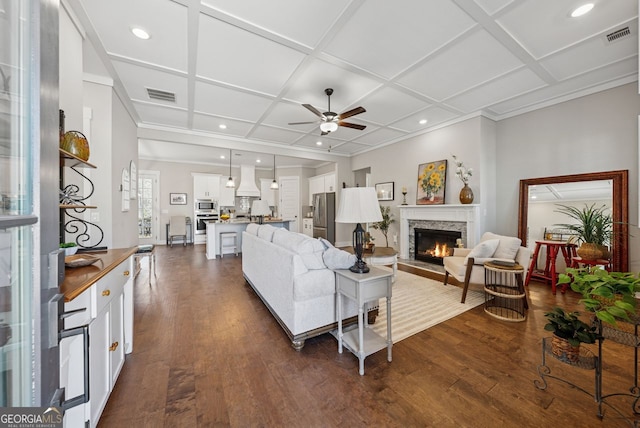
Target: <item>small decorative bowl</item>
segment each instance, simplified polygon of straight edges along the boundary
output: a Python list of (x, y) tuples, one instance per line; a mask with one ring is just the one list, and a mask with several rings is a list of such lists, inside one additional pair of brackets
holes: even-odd
[(78, 251), (78, 247), (76, 246), (74, 247), (68, 247), (64, 248), (65, 252), (65, 256), (68, 256), (66, 257), (73, 255)]

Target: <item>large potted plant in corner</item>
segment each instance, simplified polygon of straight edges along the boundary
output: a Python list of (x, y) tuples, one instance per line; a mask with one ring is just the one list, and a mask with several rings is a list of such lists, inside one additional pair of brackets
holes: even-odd
[(380, 206), (380, 209), (382, 217), (382, 221), (373, 223), (372, 227), (377, 230), (380, 230), (385, 238), (385, 246), (388, 247), (388, 233), (390, 225), (395, 221), (392, 217), (392, 215), (390, 206)]
[(577, 251), (578, 255), (585, 260), (609, 259), (609, 254), (607, 246), (611, 241), (613, 229), (613, 223), (611, 215), (607, 213), (607, 206), (596, 207), (594, 203), (590, 206), (586, 205), (581, 209), (573, 206), (560, 205), (556, 212), (565, 214), (577, 221), (576, 223), (560, 224), (556, 224), (569, 230), (575, 235), (575, 239), (581, 244)]
[(635, 297), (637, 292), (640, 292), (640, 277), (634, 273), (616, 272), (611, 272), (595, 267), (590, 268), (567, 269), (567, 273), (559, 275), (558, 284), (570, 284), (571, 288), (582, 295), (581, 303), (600, 320), (617, 327), (617, 320), (621, 320), (634, 323), (636, 322), (635, 316), (637, 301)]
[(579, 312), (565, 312), (561, 307), (555, 307), (552, 311), (545, 313), (548, 323), (544, 326), (545, 330), (554, 332), (552, 340), (552, 353), (557, 356), (560, 360), (572, 362), (578, 362), (580, 354), (580, 343), (592, 344), (599, 338), (595, 326), (591, 326), (579, 319)]

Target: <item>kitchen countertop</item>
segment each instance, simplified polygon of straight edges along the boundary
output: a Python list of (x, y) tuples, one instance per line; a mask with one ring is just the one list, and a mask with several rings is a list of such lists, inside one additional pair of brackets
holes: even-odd
[(137, 251), (137, 247), (130, 247), (132, 248), (114, 249), (101, 252), (84, 252), (80, 254), (88, 254), (100, 259), (92, 265), (74, 268), (67, 267), (65, 270), (65, 278), (60, 288), (60, 292), (64, 294), (66, 303), (71, 301), (111, 271), (117, 266)]

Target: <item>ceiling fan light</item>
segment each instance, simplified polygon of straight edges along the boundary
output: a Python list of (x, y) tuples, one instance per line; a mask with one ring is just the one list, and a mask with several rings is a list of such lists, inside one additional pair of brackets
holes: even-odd
[(328, 133), (336, 131), (338, 128), (338, 124), (334, 122), (324, 122), (320, 124), (320, 128), (322, 132), (324, 132)]

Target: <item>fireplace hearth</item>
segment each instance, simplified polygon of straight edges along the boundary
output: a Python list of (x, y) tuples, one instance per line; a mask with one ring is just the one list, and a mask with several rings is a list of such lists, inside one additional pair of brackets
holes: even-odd
[(453, 249), (455, 248), (457, 239), (462, 237), (462, 233), (458, 231), (453, 231), (432, 229), (414, 228), (414, 259), (434, 264), (443, 265), (443, 258), (453, 254)]

